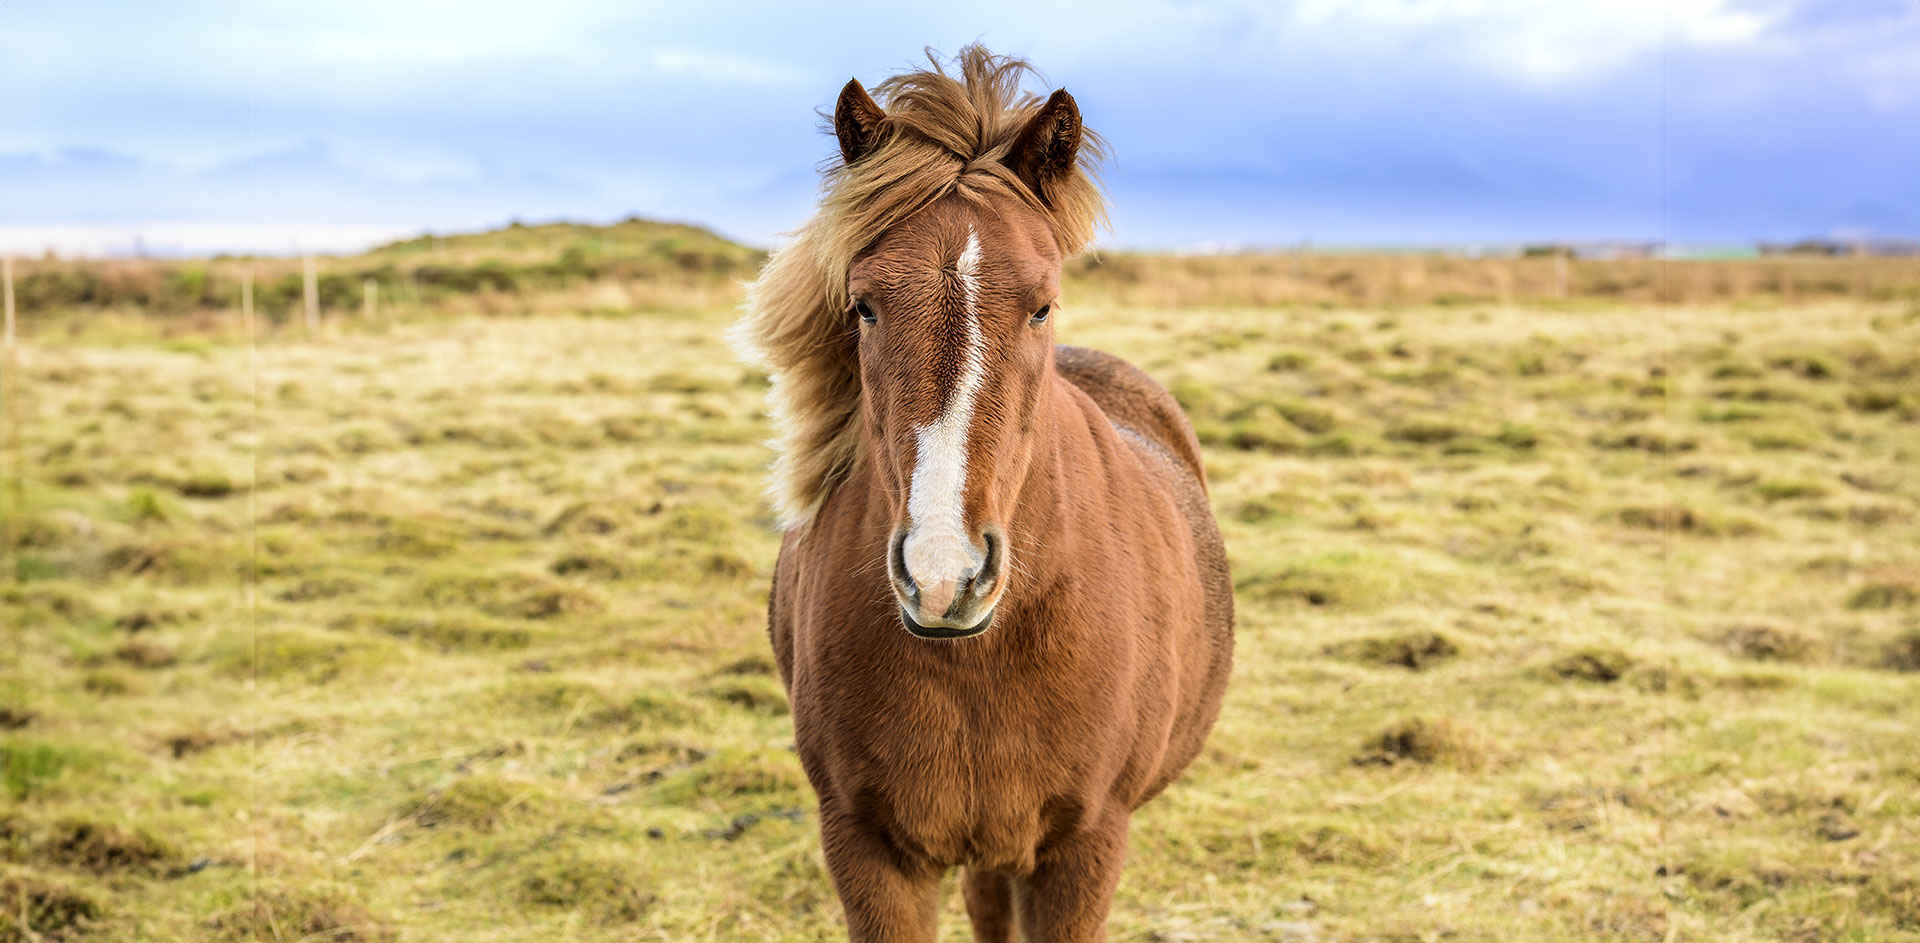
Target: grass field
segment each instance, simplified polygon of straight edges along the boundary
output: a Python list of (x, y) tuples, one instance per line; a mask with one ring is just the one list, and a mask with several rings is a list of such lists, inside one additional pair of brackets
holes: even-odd
[[(840, 928), (763, 623), (776, 537), (759, 497), (764, 380), (727, 354), (723, 303), (625, 316), (446, 316), (265, 337), (255, 351), (227, 334), (40, 336), (20, 351), (21, 487), (6, 497), (13, 569), (0, 821), (0, 940), (833, 940)], [(1920, 308), (1906, 300), (1774, 298), (1661, 308), (1611, 301), (1142, 307), (1119, 291), (1067, 297), (1060, 338), (1126, 355), (1176, 391), (1201, 433), (1239, 590), (1238, 670), (1209, 748), (1174, 789), (1136, 816), (1132, 858), (1113, 911), (1113, 938), (1126, 941), (1567, 940), (1920, 940)], [(958, 894), (948, 893), (942, 939), (966, 939)]]

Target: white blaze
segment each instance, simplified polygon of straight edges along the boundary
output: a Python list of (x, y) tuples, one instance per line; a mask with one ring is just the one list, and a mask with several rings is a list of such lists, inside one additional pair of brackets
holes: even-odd
[(984, 341), (977, 315), (978, 271), (981, 250), (975, 233), (970, 226), (967, 244), (954, 265), (963, 293), (966, 338), (958, 381), (941, 416), (917, 429), (917, 451), (908, 500), (910, 530), (901, 552), (908, 572), (921, 589), (921, 614), (929, 619), (937, 618), (950, 604), (958, 581), (980, 563), (964, 523), (964, 495), (968, 460), (967, 443), (976, 397), (984, 379)]

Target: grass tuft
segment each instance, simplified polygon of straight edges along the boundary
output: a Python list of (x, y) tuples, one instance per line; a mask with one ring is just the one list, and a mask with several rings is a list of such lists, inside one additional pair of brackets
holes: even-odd
[(1920, 604), (1920, 582), (1913, 579), (1891, 579), (1867, 583), (1850, 594), (1846, 601), (1846, 608), (1855, 610), (1882, 610), (1911, 607)]
[(413, 805), (410, 814), (420, 826), (430, 828), (455, 828), (483, 832), (496, 832), (515, 819), (532, 820), (550, 820), (557, 805), (540, 785), (480, 774), (463, 776), (440, 788), (430, 791)]
[(1552, 676), (1563, 680), (1599, 683), (1610, 683), (1620, 680), (1634, 664), (1634, 660), (1624, 653), (1616, 650), (1603, 648), (1589, 648), (1562, 656), (1549, 663), (1546, 668)]
[(1762, 624), (1737, 626), (1728, 629), (1723, 636), (1724, 644), (1735, 653), (1750, 660), (1770, 662), (1804, 663), (1813, 659), (1817, 649), (1816, 641), (1803, 633)]
[(147, 831), (114, 823), (80, 819), (68, 819), (55, 824), (35, 851), (37, 859), (57, 866), (103, 874), (125, 871), (135, 871), (150, 874), (161, 872), (179, 856), (171, 845)]
[(47, 941), (73, 939), (84, 933), (90, 924), (102, 917), (104, 910), (94, 897), (67, 884), (28, 873), (0, 872), (0, 937), (0, 943), (43, 943)]
[(1461, 652), (1459, 648), (1448, 636), (1433, 632), (1411, 632), (1394, 635), (1376, 636), (1339, 643), (1327, 649), (1328, 653), (1341, 658), (1375, 665), (1399, 667), (1420, 671), (1455, 657)]
[(1434, 719), (1412, 718), (1389, 727), (1368, 742), (1352, 761), (1357, 766), (1396, 766), (1410, 763), (1425, 766), (1443, 766), (1465, 770), (1479, 769), (1486, 762), (1486, 755), (1477, 738), (1459, 722), (1445, 718)]
[(270, 887), (254, 893), (252, 900), (218, 915), (206, 925), (212, 940), (227, 943), (273, 940), (337, 941), (341, 943), (390, 943), (398, 938), (391, 925), (362, 906), (348, 889), (332, 886)]
[(516, 892), (520, 901), (532, 906), (583, 914), (596, 926), (630, 925), (644, 919), (658, 898), (648, 890), (652, 882), (629, 854), (568, 844), (525, 860), (516, 870), (521, 874)]
[(1904, 672), (1920, 672), (1920, 627), (1908, 628), (1886, 644), (1880, 663), (1889, 670)]

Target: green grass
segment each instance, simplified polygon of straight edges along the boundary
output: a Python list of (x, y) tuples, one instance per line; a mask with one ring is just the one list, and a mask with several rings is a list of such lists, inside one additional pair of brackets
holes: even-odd
[[(37, 335), (22, 357), (24, 490), (6, 609), (23, 643), (9, 654), (0, 749), (0, 895), (44, 937), (110, 940), (828, 940), (841, 933), (783, 698), (765, 647), (764, 600), (777, 540), (760, 499), (764, 379), (725, 351), (726, 306), (607, 319), (577, 303), (575, 316), (463, 317), (268, 339), (255, 356), (221, 336), (191, 344)], [(1126, 355), (1179, 393), (1201, 433), (1239, 590), (1239, 665), (1217, 730), (1183, 781), (1140, 813), (1112, 924), (1114, 940), (1920, 940), (1920, 500), (1920, 312), (1895, 301), (1650, 309), (1615, 304), (1150, 308), (1069, 298), (1060, 337)], [(959, 898), (948, 893), (942, 939), (966, 938)], [(592, 235), (529, 229), (522, 241)]]

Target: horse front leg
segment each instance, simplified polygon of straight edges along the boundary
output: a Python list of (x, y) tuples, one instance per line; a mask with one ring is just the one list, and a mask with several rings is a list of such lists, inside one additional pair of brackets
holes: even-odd
[(1027, 893), (1017, 895), (1021, 927), (1029, 941), (1052, 943), (1101, 943), (1107, 939), (1106, 922), (1128, 848), (1128, 816), (1117, 812), (1043, 850), (1035, 872), (1025, 881)]
[(962, 884), (963, 896), (972, 927), (975, 943), (1018, 943), (1015, 929), (1014, 880), (1010, 875), (995, 871), (970, 868), (965, 872)]
[(851, 943), (935, 943), (940, 871), (911, 861), (884, 836), (842, 814), (832, 811), (823, 801), (820, 812), (823, 854), (837, 893), (842, 903)]

